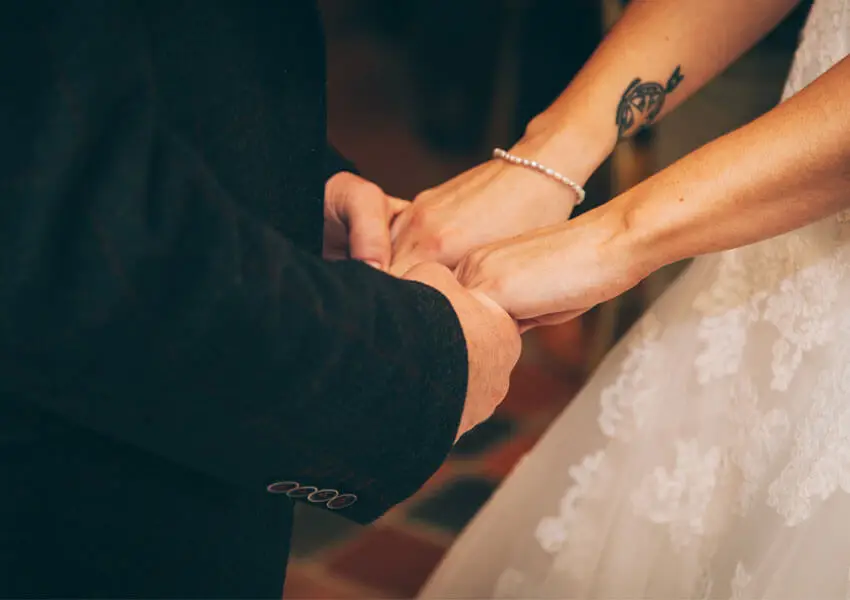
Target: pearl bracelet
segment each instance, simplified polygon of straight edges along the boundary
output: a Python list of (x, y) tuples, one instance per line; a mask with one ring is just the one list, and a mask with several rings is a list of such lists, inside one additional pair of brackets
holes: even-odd
[(585, 198), (585, 189), (569, 178), (533, 160), (525, 159), (512, 154), (500, 148), (493, 149), (493, 157), (510, 163), (537, 171), (571, 188), (576, 194), (578, 198), (575, 204), (577, 206), (583, 202)]

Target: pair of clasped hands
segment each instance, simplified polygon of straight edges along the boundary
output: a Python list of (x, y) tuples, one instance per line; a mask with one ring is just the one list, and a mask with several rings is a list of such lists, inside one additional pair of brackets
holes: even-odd
[(351, 258), (361, 260), (396, 277), (421, 282), (439, 290), (452, 303), (466, 337), (469, 361), (469, 381), (466, 407), (459, 436), (490, 416), (507, 393), (510, 374), (520, 355), (520, 333), (535, 326), (561, 323), (618, 294), (640, 281), (619, 261), (614, 243), (616, 224), (605, 224), (606, 218), (589, 218), (596, 210), (572, 221), (568, 220), (577, 196), (570, 188), (539, 173), (498, 160), (491, 160), (419, 195), (411, 202), (388, 196), (377, 185), (350, 173), (338, 173), (327, 182), (325, 204), (325, 257), (329, 259)]

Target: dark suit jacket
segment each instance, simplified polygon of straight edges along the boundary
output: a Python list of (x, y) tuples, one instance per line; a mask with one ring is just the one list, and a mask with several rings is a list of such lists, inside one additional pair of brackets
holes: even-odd
[(343, 494), (335, 509), (365, 524), (414, 492), (445, 458), (459, 423), (467, 376), (465, 345), (456, 317), (444, 296), (425, 286), (393, 279), (356, 262), (326, 263), (316, 256), (321, 246), (323, 186), (333, 158), (326, 148), (323, 53), (318, 17), (312, 4), (295, 0), (67, 0), (23, 0), (4, 5), (0, 36), (0, 596), (107, 597), (280, 597), (292, 514), (292, 496), (327, 490), (311, 498), (320, 509), (331, 510), (328, 500)]

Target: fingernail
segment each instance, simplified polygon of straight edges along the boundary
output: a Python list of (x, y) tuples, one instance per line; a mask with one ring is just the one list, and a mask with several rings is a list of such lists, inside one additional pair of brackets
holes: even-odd
[(381, 264), (377, 261), (371, 260), (365, 260), (364, 262), (375, 269), (379, 270), (383, 270), (383, 268)]

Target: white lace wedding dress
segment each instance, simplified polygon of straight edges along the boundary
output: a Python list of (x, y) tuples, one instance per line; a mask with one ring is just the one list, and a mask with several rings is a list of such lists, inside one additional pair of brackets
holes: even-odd
[[(466, 530), (423, 592), (426, 598), (695, 599), (743, 599), (833, 600), (850, 598), (850, 220), (845, 213), (796, 231), (749, 247), (697, 259), (609, 356), (581, 393)], [(850, 48), (850, 0), (817, 0), (808, 20), (784, 95), (792, 95), (844, 57)]]

